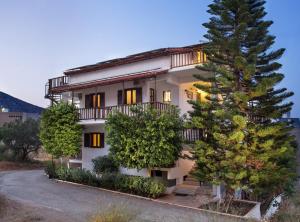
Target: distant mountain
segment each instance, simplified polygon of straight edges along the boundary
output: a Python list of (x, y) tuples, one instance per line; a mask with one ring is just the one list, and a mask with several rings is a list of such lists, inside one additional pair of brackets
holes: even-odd
[(0, 109), (5, 108), (3, 109), (8, 109), (9, 112), (17, 112), (32, 113), (36, 113), (40, 114), (43, 110), (43, 108), (29, 103), (14, 97), (0, 91)]

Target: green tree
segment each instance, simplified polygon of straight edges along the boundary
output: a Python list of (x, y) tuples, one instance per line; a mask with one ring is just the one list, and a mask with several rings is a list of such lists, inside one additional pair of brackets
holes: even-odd
[(161, 114), (156, 110), (151, 108), (143, 110), (140, 107), (132, 109), (132, 117), (121, 113), (117, 113), (109, 117), (106, 122), (107, 138), (108, 144), (110, 144), (110, 153), (117, 163), (128, 168), (138, 168), (136, 169), (159, 167), (167, 167), (172, 166), (178, 158), (182, 149), (181, 139), (182, 121), (179, 117), (179, 111), (174, 108), (172, 112), (164, 112)]
[(211, 72), (213, 75), (207, 78), (197, 76), (198, 80), (203, 80), (206, 84), (195, 84), (197, 88), (210, 94), (208, 103), (192, 102), (194, 110), (191, 114), (191, 125), (204, 131), (204, 138), (196, 143), (194, 154), (197, 164), (195, 175), (201, 180), (209, 181), (218, 184), (224, 184), (227, 192), (226, 199), (231, 199), (235, 189), (240, 188), (247, 192), (254, 198), (261, 199), (272, 196), (289, 189), (295, 178), (295, 147), (292, 145), (294, 138), (289, 134), (291, 127), (288, 123), (283, 123), (277, 120), (285, 113), (291, 110), (292, 103), (284, 100), (294, 94), (284, 89), (279, 89), (275, 87), (285, 76), (277, 71), (282, 67), (277, 61), (284, 54), (284, 49), (272, 50), (275, 38), (267, 31), (273, 22), (264, 20), (266, 13), (264, 7), (265, 1), (259, 0), (214, 0), (208, 11), (212, 16), (209, 22), (203, 25), (209, 30), (205, 36), (208, 40), (208, 44), (203, 48), (210, 61), (199, 69)]
[(0, 129), (0, 141), (3, 142), (7, 149), (11, 150), (14, 155), (15, 159), (19, 159), (23, 161), (28, 159), (30, 153), (38, 152), (41, 145), (38, 135), (39, 133), (39, 122), (32, 119), (28, 119), (24, 121), (19, 120), (12, 122), (4, 124)]
[(44, 111), (41, 118), (40, 131), (39, 135), (42, 142), (43, 146), (47, 152), (55, 157), (68, 156), (76, 155), (80, 150), (81, 139), (82, 133), (82, 129), (78, 122), (78, 114), (74, 105), (62, 102), (57, 104), (50, 107)]

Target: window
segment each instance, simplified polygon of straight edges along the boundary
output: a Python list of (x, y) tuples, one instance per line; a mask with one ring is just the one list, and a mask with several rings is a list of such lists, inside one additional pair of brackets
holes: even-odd
[(105, 93), (98, 93), (96, 94), (90, 94), (85, 96), (85, 108), (101, 108), (105, 107)]
[(84, 147), (99, 148), (104, 148), (104, 133), (88, 133), (84, 134)]
[(163, 91), (163, 101), (164, 103), (168, 103), (171, 102), (171, 91)]
[(124, 104), (129, 104), (127, 105), (141, 103), (142, 101), (142, 88), (131, 88), (133, 89), (128, 89), (124, 90), (124, 98), (123, 100), (123, 95), (122, 90), (119, 90), (118, 93), (118, 105)]
[(150, 88), (150, 101), (151, 103), (155, 102), (155, 90), (152, 88)]

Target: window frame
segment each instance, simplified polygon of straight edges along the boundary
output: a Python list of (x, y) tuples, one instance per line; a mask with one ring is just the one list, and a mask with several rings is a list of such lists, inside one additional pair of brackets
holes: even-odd
[[(171, 90), (164, 90), (163, 93), (163, 103), (171, 103), (172, 101), (172, 95)], [(166, 94), (169, 93), (169, 100), (166, 100)]]
[[(104, 133), (98, 132), (86, 132), (88, 133), (84, 133), (84, 147), (87, 148), (105, 148), (105, 138)], [(99, 138), (99, 141), (97, 141), (96, 142), (96, 145), (92, 145), (94, 144), (93, 138), (94, 140), (94, 136), (96, 136), (96, 141)], [(88, 138), (88, 141), (85, 140)]]

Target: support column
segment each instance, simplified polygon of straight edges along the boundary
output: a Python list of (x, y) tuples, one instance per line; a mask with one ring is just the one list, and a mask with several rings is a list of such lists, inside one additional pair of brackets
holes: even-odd
[(72, 91), (72, 106), (74, 103), (74, 91)]
[(154, 81), (155, 79), (155, 88), (154, 91), (155, 89), (154, 96), (154, 101), (156, 104), (157, 100), (157, 86), (156, 75)]

